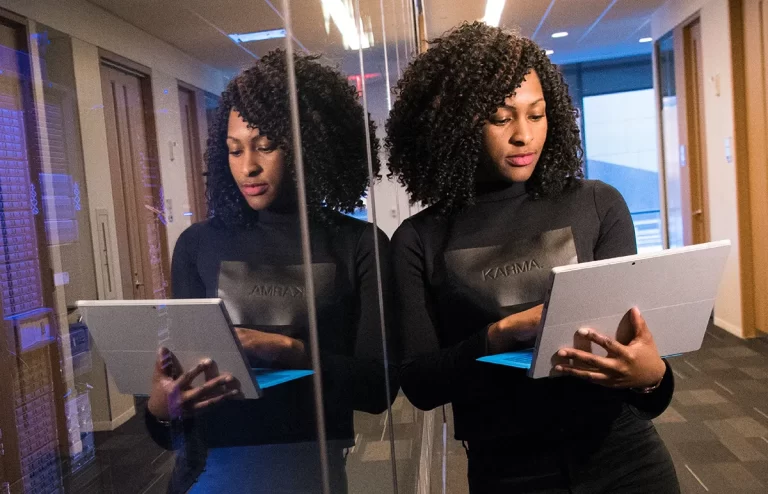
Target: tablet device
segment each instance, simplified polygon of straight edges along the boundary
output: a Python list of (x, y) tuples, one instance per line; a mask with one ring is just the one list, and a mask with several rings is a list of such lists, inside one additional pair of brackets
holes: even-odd
[[(88, 301), (77, 302), (85, 323), (120, 392), (135, 395), (149, 395), (158, 348), (164, 346), (174, 353), (184, 370), (191, 369), (203, 359), (210, 358), (216, 362), (220, 372), (229, 372), (240, 381), (245, 399), (255, 399), (262, 396), (264, 388), (312, 374), (311, 370), (287, 370), (251, 369), (234, 331), (222, 299), (208, 299), (128, 300)], [(196, 386), (204, 383), (204, 376), (200, 375), (192, 384)]]
[(702, 344), (730, 248), (730, 241), (727, 240), (656, 252), (552, 268), (536, 345), (532, 350), (495, 355), (478, 359), (485, 362), (526, 369), (530, 377), (539, 378), (552, 376), (557, 351), (565, 347), (573, 347), (604, 356), (605, 349), (575, 335), (579, 328), (590, 328), (614, 338), (625, 345), (632, 339), (633, 333), (629, 320), (629, 312), (635, 305), (639, 308), (652, 333), (660, 355), (667, 357), (698, 350)]

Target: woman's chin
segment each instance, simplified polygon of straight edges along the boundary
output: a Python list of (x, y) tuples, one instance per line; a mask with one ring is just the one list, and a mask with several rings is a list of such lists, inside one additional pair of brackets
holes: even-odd
[(265, 210), (271, 206), (274, 202), (274, 198), (266, 195), (262, 196), (257, 196), (245, 197), (246, 201), (252, 210), (257, 211)]

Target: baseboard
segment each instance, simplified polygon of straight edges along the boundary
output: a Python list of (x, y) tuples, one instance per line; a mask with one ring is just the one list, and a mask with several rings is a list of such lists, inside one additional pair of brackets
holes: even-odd
[(131, 407), (128, 409), (119, 416), (110, 421), (97, 421), (93, 423), (94, 431), (98, 432), (107, 431), (112, 431), (116, 429), (124, 424), (136, 415), (136, 411), (135, 407)]
[(715, 317), (714, 320), (714, 324), (719, 327), (740, 338), (744, 338), (742, 328), (738, 326), (725, 321), (721, 318)]

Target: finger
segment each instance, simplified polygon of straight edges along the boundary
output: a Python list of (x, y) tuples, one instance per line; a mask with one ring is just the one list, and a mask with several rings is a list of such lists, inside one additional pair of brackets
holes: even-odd
[(195, 367), (183, 373), (178, 379), (176, 384), (180, 389), (184, 389), (190, 386), (193, 380), (207, 369), (213, 362), (211, 359), (204, 359), (198, 363)]
[(205, 369), (205, 381), (209, 381), (216, 378), (220, 376), (219, 369), (217, 363), (213, 360), (209, 359), (211, 363)]
[(222, 401), (232, 399), (239, 399), (242, 394), (241, 392), (234, 390), (196, 403), (192, 406), (192, 410), (198, 411), (204, 409)]
[(155, 371), (163, 375), (169, 376), (171, 375), (170, 360), (170, 351), (164, 347), (160, 347), (157, 351), (155, 365)]
[(558, 365), (554, 367), (556, 371), (566, 376), (570, 376), (605, 386), (610, 387), (614, 387), (615, 385), (612, 377), (601, 372), (591, 371), (581, 369), (566, 365)]
[(235, 327), (234, 329), (237, 337), (241, 340), (246, 336), (253, 331), (248, 329), (239, 327)]
[(226, 393), (233, 390), (238, 391), (240, 390), (240, 384), (238, 380), (230, 375), (226, 374), (218, 377), (212, 380), (206, 381), (203, 385), (194, 388), (183, 393), (183, 400), (186, 404), (191, 401), (198, 401), (202, 399), (222, 393)]
[(634, 332), (634, 339), (640, 338), (650, 334), (650, 331), (645, 320), (640, 311), (638, 307), (633, 307), (630, 312), (630, 319)]
[(595, 343), (605, 349), (609, 354), (613, 354), (622, 357), (626, 357), (630, 354), (626, 347), (615, 340), (596, 331), (584, 328), (581, 328), (576, 332), (581, 336), (586, 338), (590, 341)]
[(175, 380), (183, 373), (183, 368), (173, 352), (172, 352), (166, 347), (160, 347), (158, 350), (158, 359), (159, 371), (164, 375), (170, 377)]
[(619, 363), (616, 359), (603, 357), (584, 351), (575, 349), (568, 348), (558, 351), (558, 357), (571, 359), (573, 362), (573, 366), (581, 368), (589, 368), (596, 369), (601, 371), (618, 372), (619, 368)]

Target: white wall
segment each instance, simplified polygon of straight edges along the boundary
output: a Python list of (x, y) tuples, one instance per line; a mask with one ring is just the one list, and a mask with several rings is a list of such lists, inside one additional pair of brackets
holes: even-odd
[(84, 0), (0, 0), (0, 7), (49, 26), (60, 31), (154, 69), (160, 69), (164, 72), (195, 86), (216, 93), (221, 93), (225, 84), (224, 74), (203, 64), (185, 53), (94, 5)]
[(715, 321), (717, 325), (739, 336), (743, 335), (741, 291), (740, 254), (737, 205), (736, 168), (740, 156), (734, 156), (731, 164), (726, 161), (726, 140), (734, 137), (734, 113), (733, 78), (728, 0), (668, 0), (653, 16), (651, 22), (652, 37), (657, 39), (698, 13), (701, 22), (705, 105), (704, 111), (707, 148), (707, 165), (710, 218), (710, 228), (712, 240), (730, 239), (733, 245), (715, 307)]
[[(73, 39), (73, 53), (87, 183), (87, 190), (91, 211), (91, 224), (96, 225), (94, 211), (99, 208), (107, 209), (114, 228), (114, 210), (112, 201), (99, 66), (99, 47), (150, 68), (160, 166), (166, 203), (172, 206), (173, 221), (167, 224), (168, 248), (171, 253), (176, 241), (183, 230), (191, 224), (191, 219), (183, 214), (189, 203), (186, 181), (184, 149), (182, 143), (177, 79), (218, 95), (228, 82), (224, 73), (207, 66), (174, 47), (142, 31), (138, 28), (83, 0), (42, 0), (26, 1), (0, 0), (1, 7), (70, 35)], [(113, 252), (117, 252), (117, 237), (112, 230)], [(120, 287), (119, 270), (115, 269), (113, 278)], [(177, 143), (171, 160), (171, 143)], [(98, 245), (94, 234), (95, 250), (98, 254)], [(103, 294), (103, 286), (98, 293)]]

